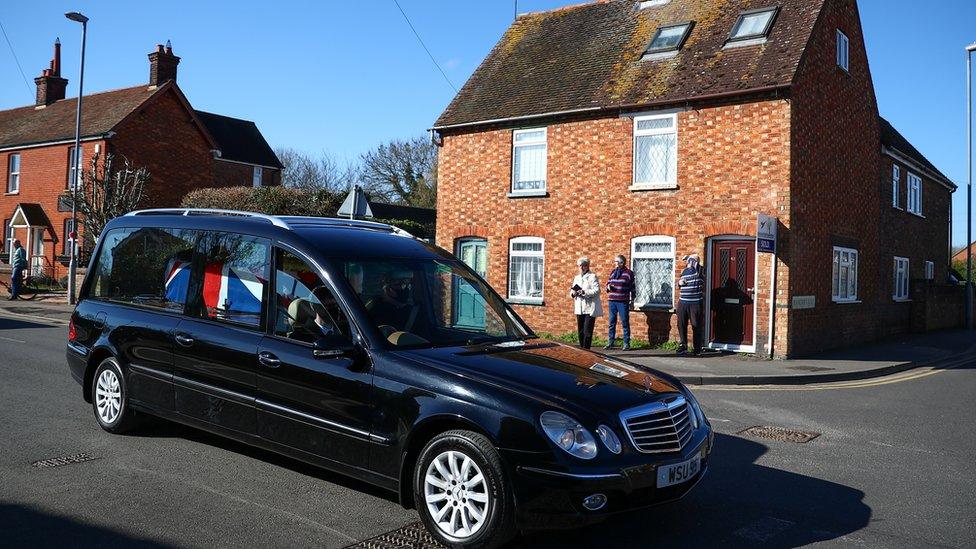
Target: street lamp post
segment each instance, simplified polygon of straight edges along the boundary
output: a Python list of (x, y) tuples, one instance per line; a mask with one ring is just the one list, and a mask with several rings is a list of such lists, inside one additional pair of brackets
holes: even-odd
[(76, 200), (78, 188), (80, 181), (81, 164), (80, 141), (84, 69), (87, 26), (88, 18), (80, 13), (76, 12), (69, 12), (64, 15), (70, 20), (81, 23), (82, 29), (79, 83), (79, 88), (76, 107), (76, 121), (74, 150), (71, 160), (74, 164), (74, 172), (71, 193), (71, 220), (71, 244), (69, 254), (68, 292), (68, 300), (70, 304), (76, 304), (77, 241), (78, 237), (77, 224), (77, 207)]
[(968, 139), (967, 153), (968, 157), (967, 186), (967, 236), (966, 241), (967, 251), (966, 258), (967, 262), (966, 275), (966, 294), (965, 298), (966, 324), (967, 329), (973, 329), (973, 280), (972, 245), (972, 197), (973, 143), (972, 100), (972, 54), (976, 49), (976, 42), (966, 47), (967, 55), (967, 117)]

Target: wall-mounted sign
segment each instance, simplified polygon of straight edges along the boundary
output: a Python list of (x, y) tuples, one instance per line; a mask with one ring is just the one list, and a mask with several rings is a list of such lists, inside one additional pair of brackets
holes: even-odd
[(815, 296), (811, 295), (812, 296), (792, 296), (792, 309), (811, 309), (815, 307)]

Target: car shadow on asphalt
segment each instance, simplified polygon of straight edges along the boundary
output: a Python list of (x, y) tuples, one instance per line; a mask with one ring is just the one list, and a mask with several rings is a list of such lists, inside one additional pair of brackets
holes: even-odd
[(795, 547), (823, 541), (840, 539), (867, 526), (872, 515), (871, 508), (863, 502), (864, 493), (848, 486), (763, 465), (756, 462), (770, 449), (762, 443), (736, 436), (716, 434), (714, 450), (706, 477), (689, 495), (679, 502), (618, 515), (602, 523), (572, 531), (530, 533), (512, 542), (511, 547), (680, 547)]
[(152, 418), (144, 426), (132, 433), (132, 436), (146, 437), (179, 438), (215, 447), (242, 455), (290, 470), (294, 472), (393, 502), (399, 504), (399, 498), (395, 493), (355, 479), (282, 455), (188, 426), (157, 418)]
[(122, 547), (162, 548), (172, 546), (134, 537), (102, 527), (83, 523), (68, 517), (58, 516), (32, 507), (9, 503), (0, 503), (0, 546), (9, 547), (55, 548), (72, 547)]
[(50, 328), (50, 325), (26, 321), (4, 317), (0, 317), (0, 332), (7, 330), (22, 329)]

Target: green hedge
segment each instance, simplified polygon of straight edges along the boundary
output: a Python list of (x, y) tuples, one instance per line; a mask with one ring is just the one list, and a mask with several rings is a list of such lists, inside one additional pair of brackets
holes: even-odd
[[(183, 198), (181, 206), (191, 208), (215, 208), (257, 212), (272, 215), (290, 215), (328, 217), (335, 217), (346, 195), (325, 190), (306, 190), (277, 186), (270, 187), (239, 187), (205, 188), (192, 191)], [(419, 238), (429, 238), (433, 236), (426, 226), (413, 220), (397, 219), (375, 219), (374, 221), (389, 224), (404, 230)]]

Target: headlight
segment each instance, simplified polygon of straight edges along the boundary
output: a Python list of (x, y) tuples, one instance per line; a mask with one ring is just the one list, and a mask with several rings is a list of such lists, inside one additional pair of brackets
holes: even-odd
[(540, 418), (540, 423), (547, 436), (558, 446), (568, 453), (581, 459), (591, 459), (597, 456), (597, 446), (594, 438), (591, 433), (575, 420), (564, 414), (553, 411), (545, 411)]
[(617, 454), (621, 453), (621, 444), (618, 438), (612, 430), (607, 426), (601, 424), (597, 429), (598, 435), (605, 445), (612, 453)]
[(696, 429), (705, 422), (705, 417), (698, 402), (691, 392), (687, 391), (686, 397), (691, 406), (693, 412), (692, 415), (692, 419), (693, 427)]

